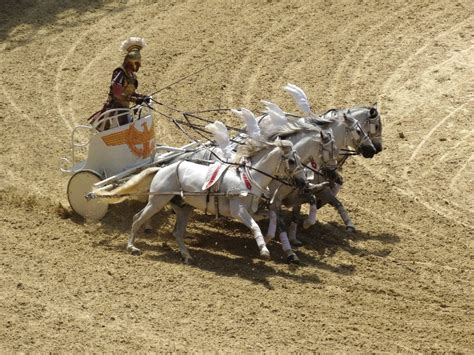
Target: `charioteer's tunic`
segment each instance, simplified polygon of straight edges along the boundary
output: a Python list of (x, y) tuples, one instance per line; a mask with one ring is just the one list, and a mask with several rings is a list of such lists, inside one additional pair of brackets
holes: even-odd
[(128, 73), (122, 65), (114, 70), (111, 81), (110, 88), (106, 104), (107, 109), (118, 108), (129, 108), (131, 103), (135, 103), (137, 98), (140, 96), (135, 92), (138, 87), (138, 81), (136, 75), (132, 72)]

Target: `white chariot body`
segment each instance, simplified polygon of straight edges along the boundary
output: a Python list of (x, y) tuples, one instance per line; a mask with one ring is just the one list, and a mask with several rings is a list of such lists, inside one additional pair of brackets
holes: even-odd
[[(71, 158), (61, 158), (61, 171), (72, 175), (67, 186), (67, 195), (70, 206), (76, 213), (87, 219), (96, 220), (102, 219), (108, 211), (108, 203), (103, 199), (86, 199), (85, 195), (91, 191), (93, 187), (104, 187), (108, 185), (112, 186), (120, 181), (126, 180), (143, 169), (161, 162), (172, 157), (174, 151), (182, 151), (182, 148), (175, 148), (156, 145), (152, 111), (146, 106), (138, 106), (133, 109), (115, 109), (104, 112), (90, 125), (79, 125), (73, 130), (71, 140)], [(78, 157), (80, 150), (87, 149), (87, 159), (80, 161)], [(129, 116), (130, 123), (119, 125), (119, 120), (125, 116)], [(79, 143), (78, 138), (86, 132), (87, 138), (85, 143)], [(154, 154), (159, 150), (172, 151), (158, 156)], [(109, 128), (106, 130), (102, 130), (104, 126)]]

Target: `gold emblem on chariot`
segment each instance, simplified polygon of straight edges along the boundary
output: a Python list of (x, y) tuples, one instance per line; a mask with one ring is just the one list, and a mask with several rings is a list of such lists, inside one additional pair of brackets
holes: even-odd
[(118, 145), (127, 144), (132, 153), (138, 157), (143, 158), (150, 156), (153, 150), (155, 143), (155, 135), (154, 128), (152, 123), (150, 129), (145, 121), (142, 124), (143, 131), (136, 129), (134, 124), (131, 124), (128, 129), (120, 132), (115, 133), (102, 137), (103, 140), (107, 146), (114, 146)]

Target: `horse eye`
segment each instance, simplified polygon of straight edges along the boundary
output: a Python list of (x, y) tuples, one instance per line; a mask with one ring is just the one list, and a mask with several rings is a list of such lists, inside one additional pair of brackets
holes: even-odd
[(289, 164), (293, 165), (297, 163), (296, 162), (294, 159), (290, 159), (288, 160)]

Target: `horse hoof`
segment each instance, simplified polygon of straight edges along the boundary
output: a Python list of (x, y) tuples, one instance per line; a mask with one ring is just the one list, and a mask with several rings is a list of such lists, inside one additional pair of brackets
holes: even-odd
[(346, 229), (347, 232), (350, 233), (354, 233), (356, 230), (354, 226), (347, 226)]
[(192, 263), (193, 262), (193, 258), (190, 256), (186, 256), (188, 257), (183, 257), (183, 260), (184, 264), (188, 265)]
[(127, 247), (128, 250), (132, 255), (137, 256), (141, 255), (141, 250), (135, 247), (131, 246), (132, 247)]
[(303, 229), (307, 229), (311, 227), (311, 226), (315, 224), (315, 222), (306, 221), (306, 219), (303, 223)]
[(303, 245), (302, 241), (301, 241), (297, 239), (292, 239), (294, 240), (290, 240), (290, 244), (295, 247), (299, 247)]
[(300, 264), (300, 260), (297, 255), (293, 253), (294, 254), (289, 255), (287, 258), (287, 262), (291, 264), (298, 264), (298, 265)]
[(270, 260), (270, 251), (269, 253), (268, 249), (265, 248), (260, 250), (260, 255), (263, 259), (268, 260)]

